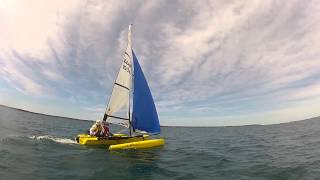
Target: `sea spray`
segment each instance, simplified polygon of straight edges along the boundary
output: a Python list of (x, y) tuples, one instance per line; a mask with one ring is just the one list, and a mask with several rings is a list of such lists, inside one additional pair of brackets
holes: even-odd
[(40, 136), (32, 136), (29, 138), (36, 140), (45, 141), (49, 140), (47, 141), (52, 141), (57, 143), (66, 144), (76, 144), (76, 142), (74, 140), (66, 138), (56, 137), (48, 135), (44, 135)]

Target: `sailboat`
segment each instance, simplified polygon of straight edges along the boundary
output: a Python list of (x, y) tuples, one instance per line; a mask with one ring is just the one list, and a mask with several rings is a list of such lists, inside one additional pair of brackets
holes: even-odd
[[(107, 106), (103, 117), (103, 121), (125, 127), (129, 130), (129, 134), (114, 134), (110, 137), (99, 137), (91, 136), (88, 134), (80, 134), (76, 137), (76, 141), (80, 144), (87, 145), (109, 145), (109, 150), (122, 149), (133, 149), (147, 148), (164, 145), (164, 139), (151, 139), (151, 135), (160, 133), (159, 119), (153, 99), (152, 95), (147, 82), (137, 58), (132, 48), (131, 38), (132, 30), (132, 25), (129, 25), (128, 36), (128, 42), (118, 74), (114, 82), (112, 93)], [(130, 106), (132, 103), (132, 109)]]

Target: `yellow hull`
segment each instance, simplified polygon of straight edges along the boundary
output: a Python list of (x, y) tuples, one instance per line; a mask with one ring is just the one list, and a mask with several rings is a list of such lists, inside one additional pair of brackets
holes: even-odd
[(112, 137), (98, 138), (100, 137), (91, 136), (87, 134), (81, 134), (76, 137), (76, 141), (80, 144), (85, 145), (109, 145), (107, 146), (113, 145), (127, 143), (133, 142), (142, 141), (150, 139), (150, 137), (149, 135), (133, 136), (133, 137), (123, 134), (113, 134), (113, 136)]
[(142, 149), (156, 147), (164, 145), (165, 143), (164, 139), (154, 139), (150, 140), (146, 140), (135, 142), (126, 143), (114, 145), (109, 146), (109, 150), (117, 150), (134, 149)]

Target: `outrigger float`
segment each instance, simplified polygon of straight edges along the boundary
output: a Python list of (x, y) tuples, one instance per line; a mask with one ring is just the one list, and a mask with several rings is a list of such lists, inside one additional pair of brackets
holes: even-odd
[[(128, 38), (128, 43), (118, 75), (114, 83), (112, 93), (104, 115), (103, 120), (109, 123), (119, 125), (129, 129), (129, 134), (114, 134), (108, 137), (98, 137), (87, 134), (80, 134), (75, 138), (77, 143), (84, 145), (107, 145), (110, 150), (133, 149), (140, 149), (157, 147), (165, 144), (164, 139), (152, 139), (151, 134), (160, 134), (160, 128), (158, 116), (151, 92), (137, 58), (132, 48), (131, 41), (131, 33), (132, 25), (129, 25)], [(139, 134), (137, 130), (148, 133), (150, 134)], [(132, 110), (130, 107), (130, 99), (132, 95)]]

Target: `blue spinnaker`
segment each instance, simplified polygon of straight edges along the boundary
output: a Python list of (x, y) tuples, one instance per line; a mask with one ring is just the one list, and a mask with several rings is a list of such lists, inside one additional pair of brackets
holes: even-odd
[(133, 56), (134, 74), (134, 86), (133, 101), (132, 124), (133, 128), (138, 130), (145, 131), (147, 132), (157, 134), (155, 133), (160, 133), (160, 128), (158, 116), (152, 95), (142, 70), (137, 59), (134, 52), (132, 51)]

